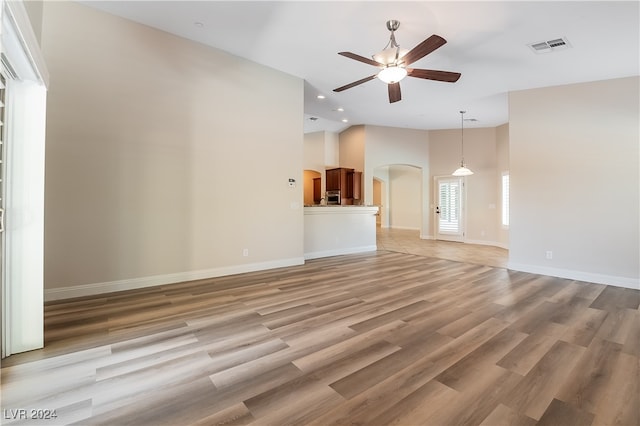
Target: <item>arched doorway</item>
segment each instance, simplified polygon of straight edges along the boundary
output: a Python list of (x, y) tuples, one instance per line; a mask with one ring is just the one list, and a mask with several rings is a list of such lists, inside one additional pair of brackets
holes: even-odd
[(311, 205), (320, 204), (323, 197), (323, 189), (322, 175), (320, 172), (313, 170), (303, 170), (303, 182), (304, 194), (303, 201), (304, 205)]
[[(373, 177), (374, 193), (374, 204), (380, 205), (380, 227), (385, 228), (391, 228), (413, 230), (423, 233), (423, 197), (428, 196), (423, 189), (423, 170), (419, 167), (403, 164), (395, 164), (375, 168)], [(376, 191), (380, 192), (376, 196)]]

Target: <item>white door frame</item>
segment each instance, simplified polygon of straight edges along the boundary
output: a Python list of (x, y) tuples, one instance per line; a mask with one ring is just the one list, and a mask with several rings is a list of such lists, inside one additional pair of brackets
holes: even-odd
[(5, 154), (6, 161), (5, 248), (2, 258), (4, 276), (2, 294), (2, 357), (42, 347), (44, 343), (43, 319), (44, 315), (44, 188), (46, 97), (48, 75), (43, 58), (24, 5), (21, 1), (0, 1), (2, 30), (3, 64), (6, 59), (6, 106), (7, 124)]
[[(466, 178), (447, 175), (442, 175), (438, 176), (434, 176), (434, 216), (434, 239), (439, 240), (461, 242), (465, 242), (466, 228)], [(440, 202), (439, 183), (444, 180), (455, 181), (459, 181), (461, 186), (460, 193), (460, 206), (459, 229), (459, 233), (455, 234), (440, 233), (440, 215), (437, 213), (440, 207)]]

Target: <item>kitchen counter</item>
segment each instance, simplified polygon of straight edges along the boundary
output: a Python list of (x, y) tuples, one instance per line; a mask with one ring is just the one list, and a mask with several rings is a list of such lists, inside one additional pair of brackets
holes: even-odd
[(376, 215), (378, 211), (378, 206), (339, 205), (304, 206), (304, 253), (305, 259), (309, 259), (356, 253), (371, 251), (377, 250), (376, 241)]

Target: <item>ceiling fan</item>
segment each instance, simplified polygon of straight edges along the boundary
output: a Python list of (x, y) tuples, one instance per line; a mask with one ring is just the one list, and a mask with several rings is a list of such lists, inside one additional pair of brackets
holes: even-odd
[(461, 74), (456, 72), (411, 68), (406, 67), (434, 51), (446, 43), (445, 39), (435, 34), (426, 39), (409, 51), (400, 48), (395, 39), (395, 31), (400, 27), (400, 22), (396, 20), (390, 20), (385, 23), (391, 33), (390, 40), (383, 50), (373, 55), (371, 59), (349, 52), (339, 52), (340, 55), (377, 67), (381, 69), (378, 73), (335, 89), (334, 92), (340, 92), (377, 78), (388, 84), (389, 102), (393, 103), (401, 100), (400, 81), (406, 76), (452, 83), (460, 78)]

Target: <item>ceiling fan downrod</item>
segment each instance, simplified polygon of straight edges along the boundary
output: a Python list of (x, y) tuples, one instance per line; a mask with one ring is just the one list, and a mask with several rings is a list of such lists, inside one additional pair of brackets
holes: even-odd
[(390, 20), (386, 22), (387, 29), (391, 32), (391, 34), (390, 39), (388, 43), (385, 47), (384, 49), (393, 48), (397, 48), (401, 47), (397, 44), (395, 37), (395, 31), (399, 28), (400, 24), (400, 21), (396, 20)]

